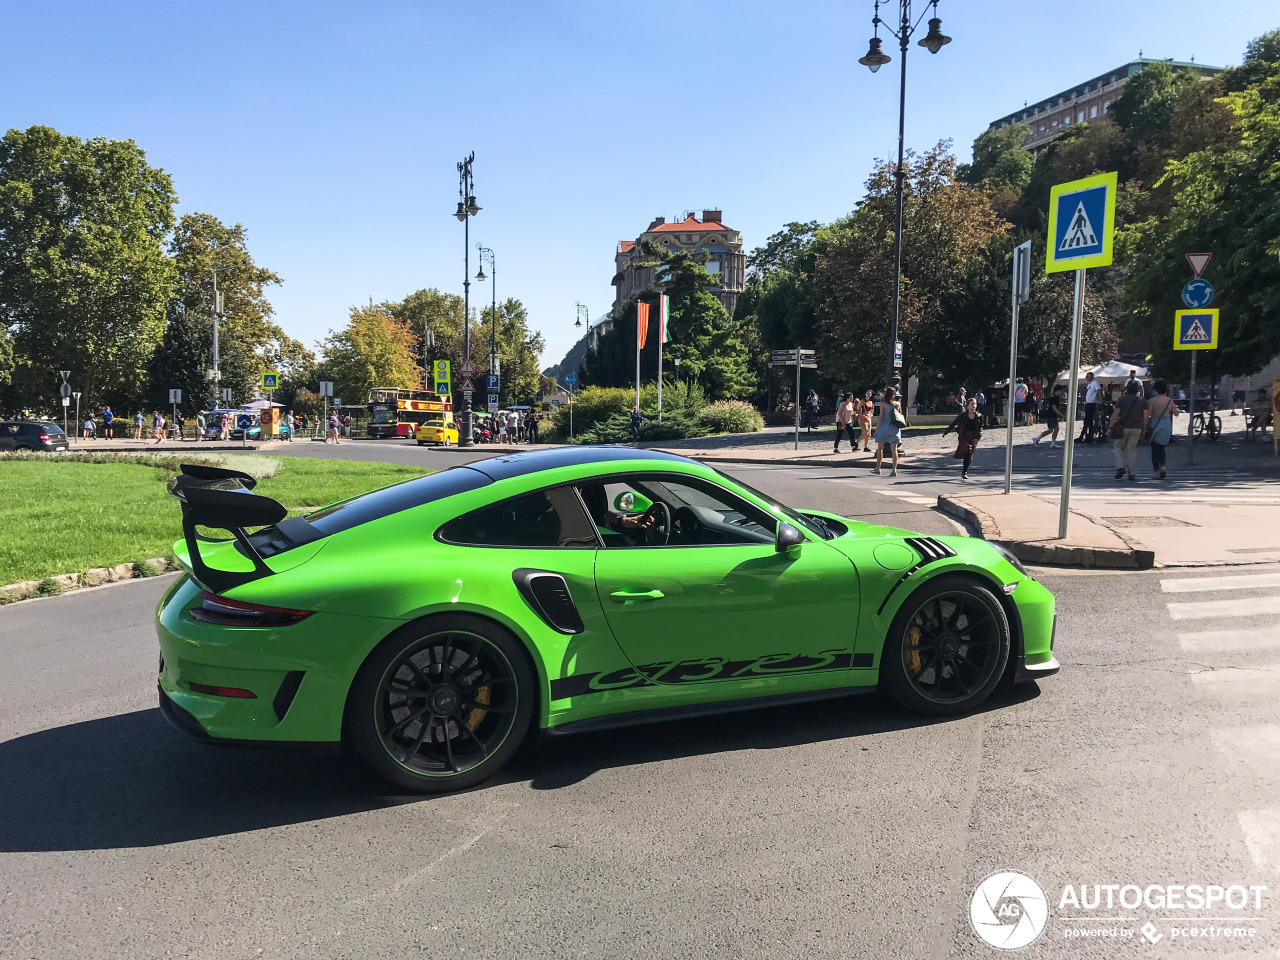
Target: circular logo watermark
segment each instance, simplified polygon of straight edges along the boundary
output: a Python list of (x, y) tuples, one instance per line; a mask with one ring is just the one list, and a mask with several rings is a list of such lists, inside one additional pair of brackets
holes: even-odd
[(1001, 949), (1018, 949), (1034, 941), (1045, 930), (1048, 914), (1048, 903), (1043, 889), (1032, 878), (1017, 872), (1006, 871), (993, 874), (981, 882), (974, 890), (970, 904), (970, 918), (973, 929), (986, 943)]

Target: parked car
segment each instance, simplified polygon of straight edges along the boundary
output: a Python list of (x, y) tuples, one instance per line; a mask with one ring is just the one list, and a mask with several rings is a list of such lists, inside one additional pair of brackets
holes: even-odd
[(0, 421), (0, 450), (41, 450), (52, 451), (59, 450), (66, 451), (69, 446), (68, 437), (61, 427), (53, 423), (32, 421)]
[(431, 443), (447, 446), (458, 444), (459, 440), (457, 426), (451, 421), (440, 419), (426, 420), (418, 426), (415, 435), (416, 442), (420, 445)]

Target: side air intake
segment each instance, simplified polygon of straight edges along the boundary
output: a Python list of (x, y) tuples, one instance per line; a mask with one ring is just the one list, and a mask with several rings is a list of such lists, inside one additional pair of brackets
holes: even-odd
[(520, 593), (539, 617), (557, 632), (570, 635), (581, 634), (584, 630), (584, 625), (565, 580), (560, 574), (534, 569), (519, 569), (513, 572), (513, 580)]
[(922, 558), (918, 566), (923, 566), (936, 561), (956, 556), (956, 552), (940, 541), (929, 537), (913, 537), (905, 539), (905, 543), (914, 549)]

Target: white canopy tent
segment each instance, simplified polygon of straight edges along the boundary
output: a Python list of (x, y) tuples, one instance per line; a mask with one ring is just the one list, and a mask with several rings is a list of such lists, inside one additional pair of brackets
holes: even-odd
[[(1086, 373), (1092, 372), (1096, 381), (1103, 384), (1122, 384), (1129, 379), (1130, 373), (1135, 371), (1139, 380), (1149, 379), (1149, 371), (1147, 367), (1133, 364), (1125, 364), (1119, 361), (1113, 361), (1090, 367), (1080, 367), (1078, 381), (1083, 382)], [(1055, 385), (1063, 385), (1067, 383), (1069, 372), (1064, 370), (1055, 381)]]

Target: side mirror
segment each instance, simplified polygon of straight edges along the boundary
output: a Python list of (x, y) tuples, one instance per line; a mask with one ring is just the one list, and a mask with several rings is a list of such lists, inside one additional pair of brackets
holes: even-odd
[(777, 527), (775, 549), (779, 553), (785, 553), (791, 556), (797, 556), (805, 540), (804, 536), (799, 529), (787, 523), (780, 522)]
[(652, 506), (652, 502), (642, 495), (631, 491), (624, 491), (616, 496), (613, 503), (616, 511), (625, 514), (647, 511)]

